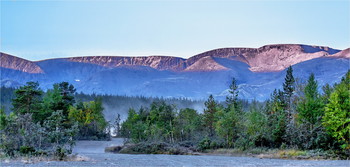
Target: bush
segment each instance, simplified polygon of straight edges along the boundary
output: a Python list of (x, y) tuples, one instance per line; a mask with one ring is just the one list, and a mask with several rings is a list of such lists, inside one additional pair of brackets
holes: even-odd
[(205, 138), (199, 142), (198, 147), (198, 149), (202, 151), (206, 149), (209, 149), (210, 148), (211, 140), (207, 137)]
[(194, 149), (190, 148), (181, 146), (178, 144), (171, 144), (163, 142), (148, 142), (150, 143), (144, 142), (128, 145), (124, 145), (122, 148), (120, 146), (115, 147), (110, 147), (106, 148), (106, 150), (115, 152), (112, 150), (121, 148), (122, 149), (117, 153), (134, 154), (161, 154), (180, 155), (184, 155), (193, 154)]
[(54, 156), (58, 158), (58, 160), (62, 160), (69, 154), (71, 154), (71, 150), (60, 146), (58, 146), (55, 151), (54, 154)]
[[(53, 112), (51, 116), (44, 121), (43, 126), (38, 123), (34, 123), (32, 119), (32, 114), (21, 114), (17, 116), (11, 115), (6, 117), (7, 125), (1, 130), (0, 141), (0, 148), (2, 152), (9, 156), (17, 156), (19, 152), (20, 154), (41, 155), (48, 155), (46, 154), (57, 156), (60, 160), (67, 154), (71, 153), (72, 147), (74, 145), (74, 141), (72, 139), (75, 134), (77, 130), (77, 126), (73, 126), (68, 128), (64, 126), (61, 110), (57, 112)], [(36, 152), (36, 150), (40, 150), (40, 152)]]
[(247, 137), (241, 136), (236, 140), (235, 144), (234, 142), (234, 147), (243, 151), (253, 147), (255, 146), (254, 142), (249, 140)]
[(22, 154), (33, 154), (36, 150), (31, 146), (21, 146), (20, 149), (19, 153), (20, 152)]

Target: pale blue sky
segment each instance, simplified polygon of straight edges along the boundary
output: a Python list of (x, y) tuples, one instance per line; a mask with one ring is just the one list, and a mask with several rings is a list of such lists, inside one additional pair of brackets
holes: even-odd
[(344, 49), (350, 47), (350, 0), (336, 1), (318, 1), (314, 0), (305, 2), (300, 0), (294, 1), (213, 1), (104, 1), (54, 1), (49, 2), (39, 1), (27, 1), (11, 0), (9, 1), (1, 1), (1, 51), (31, 60), (37, 60), (58, 57), (98, 55), (140, 56), (155, 55), (165, 55), (182, 57), (186, 58), (211, 49), (226, 47), (259, 47), (267, 44), (286, 43), (295, 43), (328, 46), (338, 49)]

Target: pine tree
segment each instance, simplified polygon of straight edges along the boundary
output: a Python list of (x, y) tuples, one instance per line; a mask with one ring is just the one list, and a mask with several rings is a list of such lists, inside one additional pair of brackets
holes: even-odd
[(15, 91), (15, 98), (14, 98), (12, 103), (13, 107), (13, 110), (15, 114), (19, 114), (32, 113), (33, 115), (33, 119), (38, 122), (38, 112), (39, 114), (42, 107), (42, 96), (43, 92), (42, 91), (39, 87), (39, 83), (37, 82), (27, 82), (27, 84), (21, 87)]
[(62, 110), (64, 115), (66, 115), (68, 114), (68, 110), (69, 106), (74, 105), (75, 101), (74, 94), (76, 90), (73, 85), (68, 83), (69, 82), (60, 82), (62, 83), (55, 84), (54, 87), (58, 87), (58, 91), (59, 90), (62, 97), (62, 106), (61, 110)]
[[(68, 111), (69, 107), (74, 105), (75, 101), (75, 99), (74, 95), (75, 91), (74, 86), (70, 84), (67, 82), (60, 82), (62, 83), (57, 83), (53, 85), (53, 89), (49, 89), (44, 97), (44, 108), (43, 115), (41, 116), (46, 116), (46, 117), (50, 116), (53, 112), (60, 110), (61, 110), (66, 120), (68, 116)], [(80, 110), (82, 106), (83, 107), (82, 103), (81, 103), (77, 105), (78, 110), (79, 108)]]

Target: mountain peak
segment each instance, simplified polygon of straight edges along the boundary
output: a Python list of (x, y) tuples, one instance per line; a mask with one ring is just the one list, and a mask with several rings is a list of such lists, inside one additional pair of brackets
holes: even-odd
[(185, 71), (216, 71), (229, 70), (229, 69), (216, 62), (211, 56), (206, 56), (201, 58), (191, 65), (184, 70)]
[(280, 71), (290, 66), (298, 63), (316, 58), (323, 56), (328, 56), (339, 52), (341, 50), (336, 50), (328, 47), (318, 46), (314, 46), (295, 44), (275, 44), (271, 45), (267, 45), (257, 48), (222, 48), (208, 51), (194, 56), (188, 59), (187, 62), (190, 65), (194, 63), (203, 57), (209, 56), (214, 57), (225, 58), (240, 61), (246, 63), (251, 67), (249, 69), (254, 72), (267, 72)]
[(16, 70), (28, 73), (43, 73), (43, 70), (37, 65), (33, 62), (23, 59), (18, 57), (3, 53), (0, 52), (0, 67)]
[(335, 54), (331, 55), (332, 57), (345, 58), (350, 58), (350, 48), (348, 48), (346, 49), (341, 51)]

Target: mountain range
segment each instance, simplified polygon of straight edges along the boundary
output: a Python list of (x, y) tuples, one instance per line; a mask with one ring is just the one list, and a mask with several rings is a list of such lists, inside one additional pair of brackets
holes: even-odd
[(228, 93), (229, 84), (233, 77), (237, 80), (239, 91), (239, 96), (244, 99), (250, 99), (263, 100), (267, 99), (275, 88), (281, 88), (286, 69), (291, 65), (294, 70), (294, 76), (298, 78), (298, 82), (305, 82), (310, 74), (313, 73), (321, 86), (327, 83), (332, 84), (339, 81), (350, 68), (350, 48), (343, 50), (333, 49), (329, 47), (294, 44), (277, 44), (275, 45), (267, 45), (257, 48), (224, 48), (216, 49), (195, 55), (187, 59), (169, 56), (153, 56), (133, 57), (111, 56), (90, 56), (52, 59), (37, 61), (30, 61), (5, 53), (0, 53), (0, 85), (8, 87), (18, 87), (29, 81), (38, 81), (44, 90), (52, 87), (53, 83), (68, 81), (76, 87), (78, 92), (102, 94), (112, 94), (133, 96), (140, 95), (144, 96), (183, 97), (195, 99), (205, 99), (211, 94), (221, 101)]

